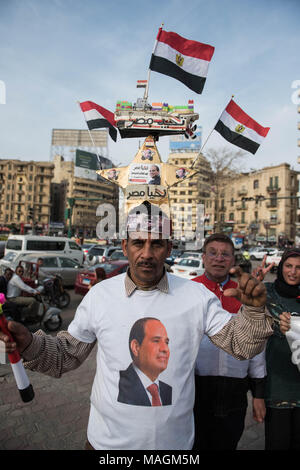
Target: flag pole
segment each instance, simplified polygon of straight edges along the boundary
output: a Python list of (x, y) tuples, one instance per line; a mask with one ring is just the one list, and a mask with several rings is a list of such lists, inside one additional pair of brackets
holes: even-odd
[(212, 133), (214, 129), (215, 128), (213, 128), (206, 139), (204, 143), (199, 151), (199, 152), (192, 163), (191, 168), (190, 166), (191, 170), (194, 166), (202, 151), (208, 140)]
[[(89, 135), (92, 142), (94, 148), (97, 149), (97, 148), (94, 141), (90, 130), (88, 126), (87, 124), (87, 126)], [(100, 167), (100, 170), (104, 169), (102, 167), (102, 166), (100, 157), (97, 150), (96, 149), (96, 153)], [(80, 108), (80, 103), (77, 99), (77, 103), (79, 106)], [(81, 111), (81, 108), (80, 109)]]
[[(144, 99), (147, 100), (148, 98), (149, 85), (151, 69), (150, 68), (150, 64), (149, 66), (147, 80), (147, 82), (144, 94)], [(158, 38), (162, 29), (164, 25), (164, 23), (162, 23), (160, 28), (159, 30), (158, 37), (156, 38), (152, 53), (151, 58), (154, 53), (155, 52), (158, 41)], [(151, 65), (151, 60), (150, 63)]]
[[(191, 167), (190, 168), (192, 169), (200, 155), (203, 149), (212, 133), (215, 128), (215, 125), (214, 127), (209, 134), (201, 148), (198, 154), (192, 163)], [(234, 95), (232, 95), (231, 99), (235, 98), (234, 97)]]

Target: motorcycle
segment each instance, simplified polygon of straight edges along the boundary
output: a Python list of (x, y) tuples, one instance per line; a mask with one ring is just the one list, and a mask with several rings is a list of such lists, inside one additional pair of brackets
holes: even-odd
[(62, 279), (59, 275), (55, 275), (51, 278), (43, 279), (42, 284), (44, 289), (42, 294), (45, 302), (50, 304), (56, 306), (61, 309), (66, 308), (69, 304), (71, 299), (69, 294), (64, 288)]
[(40, 293), (34, 297), (40, 303), (39, 308), (35, 316), (22, 315), (22, 310), (20, 307), (14, 308), (9, 308), (9, 301), (6, 305), (7, 309), (4, 313), (7, 319), (17, 321), (23, 324), (28, 327), (33, 326), (39, 324), (39, 327), (43, 329), (43, 328), (49, 331), (57, 331), (60, 327), (62, 323), (61, 311), (59, 308), (51, 306), (44, 301), (43, 296), (43, 292), (44, 288), (40, 285), (37, 289)]

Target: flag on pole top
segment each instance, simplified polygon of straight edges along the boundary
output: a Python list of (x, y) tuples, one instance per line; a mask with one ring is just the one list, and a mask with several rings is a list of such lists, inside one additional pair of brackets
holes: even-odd
[(146, 88), (148, 81), (149, 80), (137, 80), (137, 88)]
[(261, 144), (271, 128), (267, 127), (263, 127), (248, 115), (232, 100), (231, 100), (220, 117), (214, 129), (218, 132), (229, 142), (245, 150), (255, 154)]
[(208, 67), (214, 52), (214, 47), (209, 45), (192, 40), (185, 39), (176, 33), (163, 31), (160, 27), (158, 34), (156, 44), (151, 59), (149, 68), (154, 71), (170, 76), (180, 81), (197, 93), (201, 94), (205, 83), (208, 71)]
[(80, 107), (83, 112), (89, 129), (108, 128), (110, 137), (116, 142), (117, 138), (117, 134), (116, 123), (114, 117), (114, 113), (113, 113), (91, 101), (86, 101), (81, 103), (80, 102)]

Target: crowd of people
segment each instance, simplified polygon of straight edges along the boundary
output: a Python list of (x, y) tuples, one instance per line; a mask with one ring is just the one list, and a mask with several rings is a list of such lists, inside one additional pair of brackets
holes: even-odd
[[(223, 234), (215, 234), (206, 239), (203, 249), (204, 274), (190, 282), (166, 272), (164, 264), (172, 249), (171, 242), (160, 232), (153, 237), (153, 231), (141, 232), (136, 229), (127, 233), (127, 238), (122, 241), (123, 252), (128, 257), (129, 267), (127, 273), (105, 280), (102, 272), (82, 301), (67, 331), (60, 331), (55, 338), (40, 330), (32, 335), (21, 323), (11, 321), (8, 325), (15, 341), (11, 343), (6, 335), (0, 332), (0, 339), (5, 342), (7, 353), (19, 349), (27, 369), (57, 377), (81, 365), (97, 343), (97, 369), (92, 390), (86, 449), (107, 450), (121, 449), (182, 450), (236, 450), (244, 428), (248, 390), (252, 393), (253, 416), (256, 421), (265, 423), (266, 450), (300, 449), (300, 377), (298, 368), (291, 360), (291, 353), (285, 334), (290, 326), (290, 313), (299, 311), (300, 291), (300, 250), (293, 248), (286, 250), (278, 267), (275, 283), (265, 283), (264, 278), (268, 271), (264, 263), (251, 275), (234, 266), (234, 247), (230, 238)], [(146, 205), (149, 228), (154, 209)]]

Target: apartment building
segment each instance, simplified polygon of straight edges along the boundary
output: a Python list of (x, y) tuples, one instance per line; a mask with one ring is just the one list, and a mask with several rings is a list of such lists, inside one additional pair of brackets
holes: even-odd
[[(93, 179), (76, 177), (75, 166), (74, 161), (65, 161), (61, 155), (55, 155), (53, 160), (54, 166), (54, 174), (52, 182), (52, 199), (56, 201), (56, 213), (53, 208), (53, 217), (60, 217), (65, 213), (65, 209), (70, 207), (68, 200), (74, 197), (74, 204), (72, 208), (71, 226), (77, 231), (89, 235), (94, 235), (97, 223), (96, 210), (99, 204), (107, 202), (113, 204), (118, 212), (118, 196), (119, 192), (117, 186), (102, 179)], [(51, 220), (58, 222), (62, 220)]]
[(297, 179), (299, 172), (292, 169), (289, 164), (285, 163), (279, 165), (267, 167), (254, 172), (232, 175), (224, 179), (223, 184), (219, 191), (218, 198), (213, 192), (206, 204), (206, 217), (213, 222), (213, 231), (217, 225), (220, 230), (227, 232), (237, 232), (248, 235), (249, 240), (276, 242), (280, 236), (294, 241), (296, 233), (297, 199), (298, 183)]
[[(193, 168), (199, 170), (198, 174), (183, 181), (169, 190), (170, 203), (172, 215), (174, 238), (182, 238), (183, 230), (187, 238), (196, 230), (197, 224), (197, 204), (203, 204), (205, 209), (206, 203), (209, 199), (210, 195), (210, 184), (211, 170), (210, 165), (203, 155), (200, 154)], [(186, 168), (190, 168), (197, 154), (193, 151), (176, 151), (169, 154), (168, 163), (181, 166)], [(183, 227), (189, 226), (191, 233)], [(184, 221), (184, 218), (188, 220), (188, 224)]]
[[(297, 246), (300, 246), (300, 172), (298, 175), (298, 190), (297, 197), (298, 195), (297, 204), (297, 211), (296, 230), (296, 242)], [(298, 104), (298, 114), (300, 118), (300, 107)], [(297, 142), (298, 144), (299, 149), (300, 147), (300, 138), (299, 137)], [(298, 121), (298, 129), (300, 132), (300, 121)], [(297, 163), (300, 164), (300, 156), (298, 156)], [(300, 99), (300, 91), (298, 91), (298, 95)]]
[(54, 164), (48, 162), (28, 161), (24, 161), (12, 159), (0, 159), (0, 225), (7, 225), (15, 224), (19, 227), (23, 225), (31, 226), (32, 222), (36, 225), (42, 227), (49, 224), (51, 204), (50, 201), (50, 186), (54, 170)]

